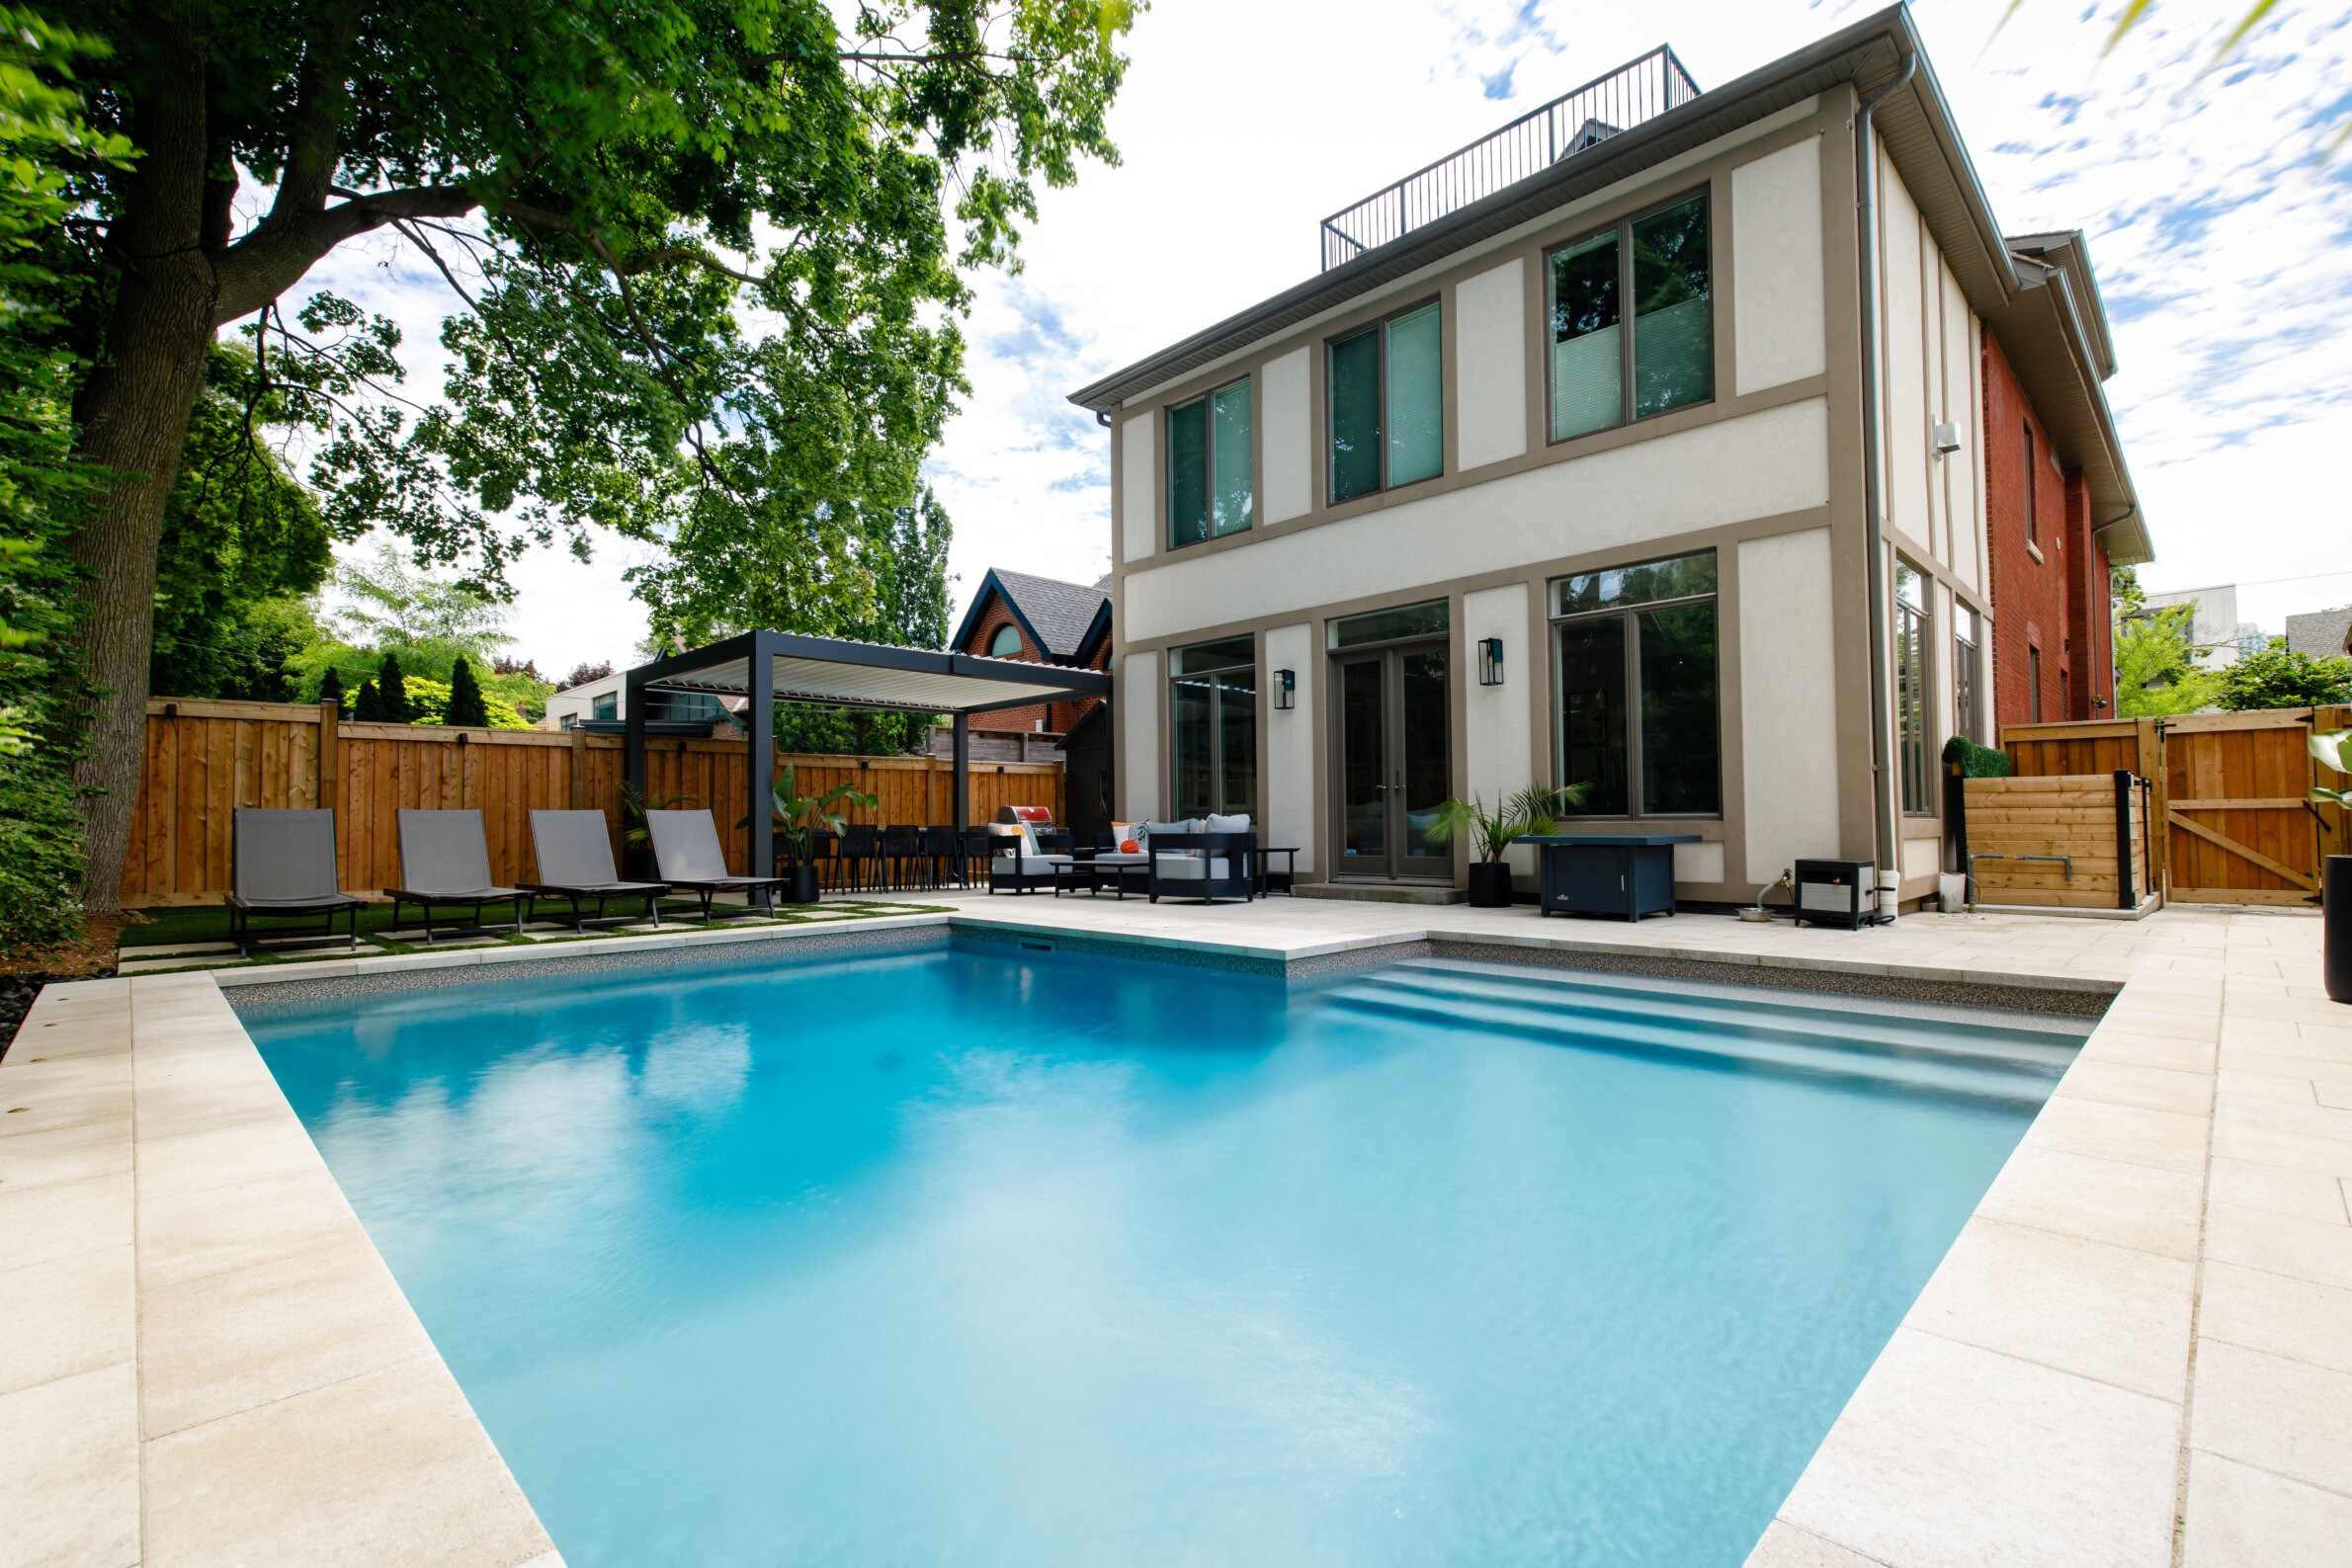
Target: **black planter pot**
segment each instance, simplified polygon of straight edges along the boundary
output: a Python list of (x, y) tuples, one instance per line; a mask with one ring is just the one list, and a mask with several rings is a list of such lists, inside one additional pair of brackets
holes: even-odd
[(2323, 984), (2326, 996), (2339, 1003), (2352, 1003), (2352, 855), (2325, 856), (2323, 873)]
[(1510, 905), (1512, 889), (1512, 869), (1506, 862), (1475, 862), (1469, 867), (1468, 901), (1470, 906), (1482, 908), (1500, 908)]
[(786, 884), (782, 891), (787, 902), (797, 904), (813, 904), (819, 902), (821, 894), (818, 867), (811, 864), (795, 865), (788, 872)]

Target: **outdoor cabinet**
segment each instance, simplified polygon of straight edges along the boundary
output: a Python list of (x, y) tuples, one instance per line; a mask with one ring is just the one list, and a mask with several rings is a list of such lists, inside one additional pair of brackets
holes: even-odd
[(1613, 915), (1635, 922), (1650, 913), (1674, 913), (1673, 845), (1700, 842), (1698, 836), (1535, 835), (1519, 840), (1539, 847), (1539, 911), (1546, 916), (1556, 913)]

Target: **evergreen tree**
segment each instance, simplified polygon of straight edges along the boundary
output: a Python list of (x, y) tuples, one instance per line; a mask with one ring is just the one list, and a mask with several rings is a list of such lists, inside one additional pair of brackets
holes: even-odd
[(414, 722), (414, 713), (405, 691), (403, 674), (396, 653), (386, 653), (378, 669), (378, 682), (382, 711), (381, 722), (403, 724)]
[(339, 674), (331, 664), (325, 670), (322, 676), (317, 699), (321, 701), (335, 701), (341, 707), (348, 708), (349, 704)]
[(384, 710), (380, 692), (373, 680), (364, 680), (356, 696), (352, 709), (352, 717), (356, 722), (369, 723), (379, 723), (384, 721)]
[(461, 654), (455, 662), (450, 682), (451, 692), (446, 717), (447, 725), (461, 727), (488, 727), (490, 722), (483, 696), (468, 660)]

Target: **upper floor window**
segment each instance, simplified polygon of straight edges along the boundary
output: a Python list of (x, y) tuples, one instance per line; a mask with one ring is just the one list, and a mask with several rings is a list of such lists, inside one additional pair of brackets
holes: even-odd
[(1433, 301), (1329, 344), (1330, 500), (1335, 503), (1433, 477), (1443, 471), (1440, 307)]
[(1894, 652), (1900, 790), (1903, 810), (1909, 814), (1930, 814), (1934, 811), (1932, 759), (1929, 748), (1930, 711), (1927, 683), (1929, 614), (1925, 579), (1916, 569), (1898, 561), (1895, 568)]
[[(1711, 399), (1714, 391), (1709, 207), (1703, 193), (1563, 247), (1551, 255), (1551, 437), (1556, 442)], [(1632, 332), (1625, 331), (1625, 310), (1632, 301)]]
[(597, 720), (609, 720), (617, 718), (619, 714), (618, 694), (607, 693), (592, 697), (591, 717)]
[(1021, 635), (1017, 625), (1008, 622), (997, 629), (990, 638), (987, 651), (990, 657), (1018, 657), (1022, 651)]
[(1246, 377), (1168, 411), (1169, 491), (1169, 541), (1172, 548), (1249, 528), (1252, 511), (1251, 388)]

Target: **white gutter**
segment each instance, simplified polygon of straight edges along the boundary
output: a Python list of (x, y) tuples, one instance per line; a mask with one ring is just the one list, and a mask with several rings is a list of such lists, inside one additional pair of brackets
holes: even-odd
[(1890, 714), (1890, 659), (1883, 513), (1881, 346), (1878, 294), (1878, 259), (1875, 228), (1876, 158), (1871, 116), (1885, 100), (1911, 81), (1919, 65), (1916, 51), (1906, 49), (1896, 76), (1863, 102), (1853, 122), (1856, 160), (1862, 354), (1861, 384), (1870, 664), (1874, 829), (1880, 920), (1892, 920), (1898, 895), (1900, 846)]

